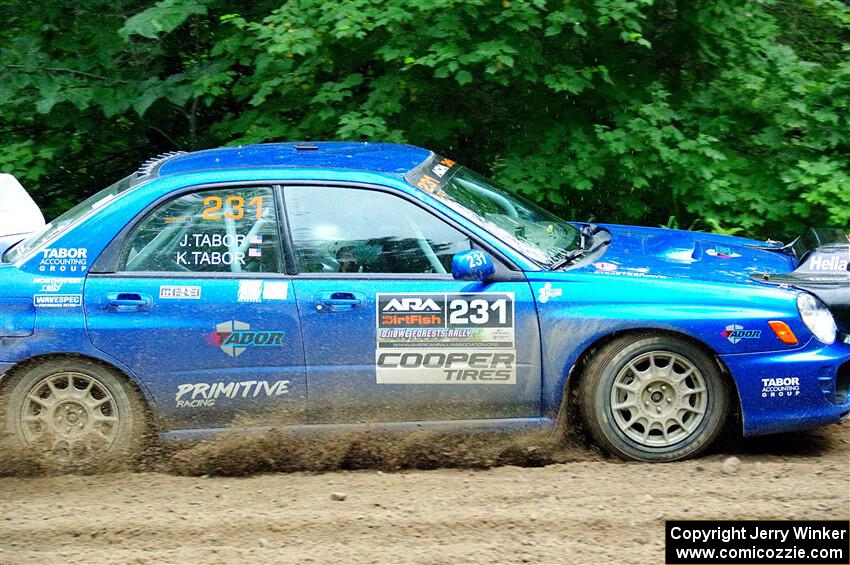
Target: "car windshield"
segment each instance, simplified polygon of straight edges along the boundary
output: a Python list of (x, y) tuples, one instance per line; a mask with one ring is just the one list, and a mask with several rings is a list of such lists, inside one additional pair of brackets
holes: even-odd
[(122, 193), (136, 185), (133, 180), (137, 177), (133, 174), (98, 192), (81, 203), (62, 214), (39, 231), (13, 246), (3, 255), (3, 261), (11, 263), (26, 255), (31, 251), (40, 247), (45, 243), (77, 223), (90, 213), (106, 204)]
[(569, 252), (579, 248), (581, 239), (578, 228), (466, 167), (459, 166), (452, 160), (434, 155), (406, 176), (406, 181), (428, 192), (459, 213), (467, 217), (527, 257), (546, 267), (554, 265)]

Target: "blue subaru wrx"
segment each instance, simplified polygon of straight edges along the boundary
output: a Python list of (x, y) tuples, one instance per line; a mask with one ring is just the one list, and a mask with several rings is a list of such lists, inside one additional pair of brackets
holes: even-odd
[(747, 436), (837, 423), (850, 414), (850, 276), (846, 230), (811, 230), (790, 244), (684, 231), (563, 221), (450, 159), (413, 146), (366, 143), (293, 143), (234, 147), (161, 156), (30, 234), (5, 239), (0, 274), (0, 410), (6, 435), (21, 446), (43, 446), (51, 456), (91, 461), (126, 453), (151, 429), (165, 439), (200, 438), (227, 427), (361, 425), (485, 427), (552, 423), (575, 414), (598, 445), (621, 457), (647, 461), (671, 461), (695, 455), (713, 442), (727, 423), (736, 423)]

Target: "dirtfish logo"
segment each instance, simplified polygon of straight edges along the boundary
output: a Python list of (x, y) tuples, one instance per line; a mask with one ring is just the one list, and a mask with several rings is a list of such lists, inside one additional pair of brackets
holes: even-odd
[(720, 334), (726, 339), (733, 344), (737, 344), (743, 339), (756, 339), (760, 338), (761, 330), (750, 330), (744, 329), (744, 326), (734, 324), (726, 326), (725, 330)]
[(218, 346), (223, 351), (231, 357), (236, 357), (245, 351), (249, 347), (282, 347), (284, 334), (282, 331), (267, 330), (251, 331), (248, 323), (232, 320), (216, 324), (216, 330), (208, 335), (208, 342), (212, 345)]
[(563, 288), (553, 288), (551, 283), (548, 281), (545, 285), (539, 288), (539, 297), (538, 299), (540, 303), (544, 303), (548, 302), (550, 298), (555, 298), (563, 296)]

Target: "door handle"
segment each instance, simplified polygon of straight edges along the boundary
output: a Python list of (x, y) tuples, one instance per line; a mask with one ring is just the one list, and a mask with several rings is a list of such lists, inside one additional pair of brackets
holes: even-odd
[(150, 295), (130, 292), (121, 292), (117, 293), (111, 293), (106, 296), (104, 307), (117, 312), (133, 312), (146, 310), (150, 310), (152, 303), (152, 298)]
[(344, 312), (363, 308), (366, 303), (366, 298), (364, 293), (335, 291), (319, 292), (315, 296), (315, 307), (318, 312)]

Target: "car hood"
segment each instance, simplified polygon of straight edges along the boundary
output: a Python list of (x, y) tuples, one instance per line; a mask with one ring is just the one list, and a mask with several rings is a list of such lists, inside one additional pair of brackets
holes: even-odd
[(749, 284), (758, 284), (749, 277), (756, 273), (786, 273), (795, 269), (795, 258), (776, 251), (761, 249), (755, 246), (771, 246), (779, 248), (777, 243), (716, 234), (657, 228), (615, 225), (599, 225), (610, 233), (611, 241), (600, 258), (595, 258), (583, 267), (587, 271), (621, 276), (679, 278), (718, 282)]

